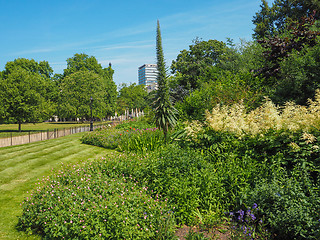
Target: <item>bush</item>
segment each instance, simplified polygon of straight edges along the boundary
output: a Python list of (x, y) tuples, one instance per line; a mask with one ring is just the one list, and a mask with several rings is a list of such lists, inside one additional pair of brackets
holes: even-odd
[(160, 194), (168, 198), (168, 201), (175, 210), (175, 215), (176, 219), (179, 224), (193, 224), (196, 220), (195, 212), (199, 210), (199, 213), (207, 219), (205, 224), (209, 224), (225, 211), (232, 209), (239, 204), (242, 194), (246, 193), (256, 178), (260, 177), (261, 166), (255, 161), (249, 158), (242, 158), (231, 155), (226, 158), (214, 162), (211, 158), (191, 149), (183, 149), (175, 145), (170, 145), (153, 152), (142, 155), (132, 154), (124, 155), (121, 159), (109, 161), (109, 167), (118, 173), (133, 177), (139, 181), (145, 181), (151, 194)]
[(279, 177), (270, 181), (262, 180), (249, 194), (248, 202), (250, 203), (254, 202), (258, 204), (262, 213), (265, 217), (267, 226), (275, 233), (276, 239), (319, 239), (320, 235), (319, 228), (320, 230), (320, 193), (317, 187), (312, 186), (312, 184), (308, 183), (308, 178), (304, 177), (300, 174), (299, 178)]
[(130, 128), (141, 129), (153, 128), (156, 126), (153, 124), (151, 124), (144, 120), (144, 118), (139, 118), (141, 119), (133, 119), (123, 122), (122, 123), (117, 125), (116, 128), (117, 129), (125, 130)]
[(117, 130), (119, 129), (105, 130), (100, 130), (92, 132), (86, 133), (81, 139), (82, 143), (84, 143), (101, 147), (112, 149), (116, 149), (121, 152), (128, 151), (143, 153), (148, 151), (152, 151), (161, 147), (165, 142), (163, 132), (156, 128), (149, 128), (140, 130), (135, 128), (129, 127), (129, 129), (123, 130), (125, 129)]
[(158, 196), (152, 196), (148, 195), (148, 188), (131, 177), (128, 178), (115, 172), (108, 168), (108, 160), (102, 158), (102, 160), (86, 164), (83, 166), (77, 165), (64, 168), (57, 173), (49, 177), (45, 178), (39, 183), (39, 187), (23, 203), (23, 214), (20, 218), (19, 223), (19, 228), (30, 233), (37, 233), (48, 239), (60, 239), (64, 238), (71, 239), (156, 239), (161, 236), (165, 239), (172, 239), (174, 222), (172, 217), (172, 213), (167, 206), (166, 202), (161, 200)]

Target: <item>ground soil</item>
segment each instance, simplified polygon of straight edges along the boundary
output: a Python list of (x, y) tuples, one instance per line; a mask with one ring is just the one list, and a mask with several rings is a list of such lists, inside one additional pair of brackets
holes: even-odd
[(222, 226), (216, 228), (208, 229), (202, 229), (198, 227), (182, 226), (181, 228), (177, 229), (177, 230), (175, 234), (178, 238), (180, 240), (185, 240), (185, 238), (189, 232), (190, 231), (201, 233), (203, 233), (204, 236), (210, 239), (221, 240), (226, 240), (230, 239), (230, 234), (226, 229), (226, 227)]

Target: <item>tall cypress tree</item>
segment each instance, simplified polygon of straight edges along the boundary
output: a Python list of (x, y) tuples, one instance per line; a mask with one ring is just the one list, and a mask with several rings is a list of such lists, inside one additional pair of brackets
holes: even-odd
[(170, 128), (175, 126), (177, 120), (176, 117), (176, 110), (171, 103), (168, 82), (168, 78), (166, 72), (165, 62), (164, 57), (162, 46), (162, 41), (159, 21), (158, 19), (157, 24), (157, 30), (156, 47), (157, 61), (158, 77), (157, 75), (158, 88), (156, 92), (156, 98), (153, 104), (154, 111), (155, 115), (155, 122), (158, 128), (162, 129), (166, 140), (167, 138), (167, 133)]

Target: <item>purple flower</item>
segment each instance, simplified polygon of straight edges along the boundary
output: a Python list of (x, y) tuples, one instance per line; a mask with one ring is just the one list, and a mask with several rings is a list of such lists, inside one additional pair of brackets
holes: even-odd
[(252, 209), (253, 209), (257, 208), (257, 204), (255, 202), (252, 207)]

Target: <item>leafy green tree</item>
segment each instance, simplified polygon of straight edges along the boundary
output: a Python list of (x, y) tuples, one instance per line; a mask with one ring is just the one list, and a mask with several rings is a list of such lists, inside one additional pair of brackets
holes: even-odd
[(300, 51), (306, 46), (315, 46), (317, 42), (316, 40), (317, 36), (320, 36), (320, 30), (316, 28), (315, 24), (315, 20), (312, 15), (311, 16), (302, 18), (299, 22), (296, 22), (288, 26), (287, 31), (283, 34), (272, 37), (265, 39), (258, 40), (259, 43), (265, 48), (264, 55), (266, 62), (265, 66), (260, 69), (259, 73), (268, 80), (267, 85), (273, 85), (276, 80), (277, 82), (281, 70), (280, 66), (282, 61), (283, 61), (290, 55), (293, 50)]
[(54, 104), (46, 98), (48, 91), (51, 87), (51, 82), (36, 72), (29, 71), (22, 67), (16, 66), (12, 68), (10, 64), (10, 72), (7, 71), (4, 78), (0, 81), (0, 90), (2, 97), (2, 103), (3, 109), (1, 118), (9, 118), (19, 123), (19, 131), (21, 131), (21, 124), (27, 122), (35, 122), (42, 121), (50, 117), (54, 110)]
[[(67, 67), (64, 71), (64, 74), (60, 76), (56, 76), (56, 81), (61, 93), (57, 98), (59, 102), (60, 109), (56, 112), (65, 118), (87, 118), (88, 100), (88, 96), (81, 96), (82, 100), (77, 96), (71, 94), (73, 88), (76, 84), (73, 79), (78, 79), (79, 75), (85, 78), (80, 80), (80, 85), (84, 87), (83, 91), (78, 91), (79, 95), (92, 94), (93, 90), (98, 90), (96, 98), (96, 105), (95, 116), (101, 118), (114, 114), (117, 95), (117, 87), (113, 80), (113, 75), (114, 71), (111, 67), (111, 63), (106, 69), (102, 67), (94, 56), (89, 56), (86, 54), (82, 53), (80, 54), (76, 54), (71, 58), (67, 58)], [(100, 84), (100, 86), (96, 87), (90, 82), (85, 83), (85, 81), (92, 81), (96, 84)], [(76, 101), (79, 101), (77, 105), (78, 111), (73, 106)], [(64, 92), (63, 94), (64, 89), (68, 89), (67, 98)], [(70, 109), (69, 109), (65, 106), (70, 106)], [(103, 115), (101, 111), (104, 111)], [(70, 84), (70, 86), (66, 85)]]
[(90, 108), (90, 99), (92, 96), (93, 100), (92, 108), (93, 110), (93, 116), (99, 118), (103, 118), (106, 116), (107, 106), (105, 99), (106, 95), (104, 79), (96, 73), (86, 70), (75, 72), (62, 79), (60, 84), (61, 94), (61, 103), (59, 104), (61, 117), (68, 118), (73, 118), (88, 119), (91, 117)]
[(128, 110), (135, 109), (144, 109), (147, 105), (146, 98), (148, 95), (147, 91), (144, 85), (136, 85), (135, 83), (128, 85), (124, 83), (125, 84), (122, 84), (120, 89), (119, 91), (119, 95), (117, 101), (117, 109), (118, 113), (123, 113), (127, 108)]
[(105, 88), (105, 96), (104, 100), (106, 104), (106, 115), (109, 116), (113, 115), (115, 111), (116, 107), (117, 93), (117, 87), (113, 79), (114, 70), (112, 68), (110, 63), (109, 66), (107, 68), (103, 68), (102, 72), (102, 76)]
[(287, 59), (280, 64), (281, 68), (281, 72), (280, 77), (282, 80), (276, 83), (274, 90), (271, 97), (274, 102), (278, 104), (282, 104), (289, 101), (293, 101), (297, 104), (302, 105), (308, 105), (308, 99), (312, 99), (315, 95), (316, 89), (320, 89), (320, 39), (319, 37), (318, 44), (312, 47), (306, 46), (300, 51), (293, 51)]
[(97, 74), (101, 75), (103, 71), (102, 65), (98, 63), (97, 59), (93, 56), (87, 56), (89, 55), (82, 53), (80, 54), (76, 53), (72, 58), (68, 58), (67, 61), (67, 67), (68, 68), (64, 69), (64, 76), (67, 76), (78, 71), (82, 71), (86, 70), (91, 71)]
[(315, 19), (320, 19), (320, 2), (317, 0), (275, 0), (270, 8), (266, 0), (262, 0), (261, 8), (259, 12), (256, 13), (252, 21), (255, 26), (254, 33), (253, 35), (255, 39), (261, 39), (266, 38), (273, 37), (285, 31), (287, 25), (289, 25), (296, 21), (300, 21), (301, 18), (310, 16), (314, 14)]
[(162, 45), (162, 41), (159, 21), (158, 19), (157, 24), (157, 33), (156, 44), (157, 62), (158, 74), (157, 78), (158, 88), (156, 92), (156, 98), (153, 104), (155, 120), (156, 125), (161, 129), (162, 129), (164, 133), (165, 139), (167, 139), (167, 133), (171, 127), (174, 127), (177, 121), (176, 116), (176, 110), (173, 106), (171, 102), (169, 91), (168, 77), (167, 76)]
[(231, 105), (237, 103), (243, 103), (247, 109), (253, 109), (259, 105), (262, 99), (263, 93), (261, 89), (260, 79), (247, 72), (243, 73), (240, 72), (236, 73), (225, 70), (221, 70), (217, 73), (215, 73), (215, 78), (213, 82), (204, 83), (202, 87), (195, 90), (181, 102), (178, 102), (175, 106), (179, 111), (181, 120), (197, 120), (201, 121), (205, 120), (205, 114), (206, 110), (210, 110), (217, 105)]
[(39, 62), (39, 63), (32, 59), (31, 60), (23, 58), (19, 58), (7, 63), (5, 67), (5, 69), (3, 73), (4, 77), (6, 77), (15, 70), (17, 66), (22, 68), (30, 72), (38, 74), (45, 78), (49, 79), (52, 75), (53, 73), (53, 69), (52, 69), (47, 61), (43, 61)]
[(260, 69), (264, 66), (265, 62), (263, 52), (265, 49), (256, 41), (249, 41), (241, 40), (239, 45), (229, 47), (220, 62), (216, 66), (220, 68), (216, 71), (223, 70), (232, 72), (236, 74), (240, 72), (243, 73), (253, 73)]
[(226, 52), (227, 48), (226, 44), (220, 41), (215, 40), (203, 41), (198, 39), (194, 40), (194, 44), (189, 46), (189, 50), (182, 50), (175, 61), (172, 62), (171, 69), (173, 74), (176, 74), (176, 80), (177, 84), (184, 87), (189, 90), (199, 88), (201, 85), (200, 77), (205, 73), (207, 69), (217, 64), (220, 60), (223, 54)]

